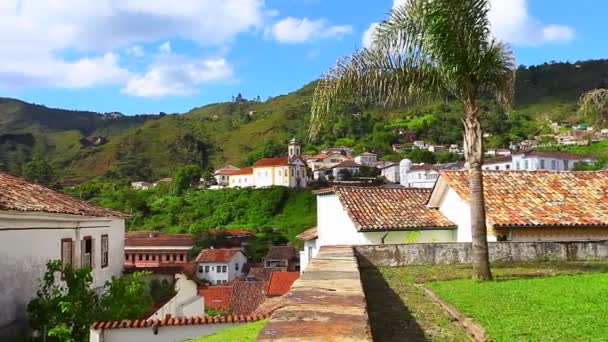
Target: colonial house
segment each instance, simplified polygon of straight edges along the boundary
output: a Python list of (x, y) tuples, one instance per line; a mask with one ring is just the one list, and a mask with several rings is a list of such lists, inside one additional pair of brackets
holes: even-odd
[(76, 267), (90, 267), (92, 271), (92, 286), (99, 289), (114, 276), (121, 276), (124, 260), (125, 214), (96, 206), (0, 171), (0, 340), (11, 340), (10, 332), (23, 326), (28, 302), (35, 297), (41, 279), (46, 271), (46, 265), (49, 260), (59, 260), (64, 264), (70, 264)]
[(596, 158), (588, 156), (559, 151), (532, 151), (525, 153), (515, 153), (510, 156), (505, 156), (487, 160), (482, 167), (483, 170), (521, 170), (534, 171), (538, 170), (557, 171), (567, 171), (573, 169), (577, 163), (584, 162), (593, 162)]
[(245, 274), (243, 270), (247, 260), (245, 254), (239, 249), (230, 249), (226, 248), (222, 249), (203, 249), (199, 254), (194, 261), (196, 265), (196, 274), (199, 279), (208, 281), (212, 284), (223, 284), (242, 276)]
[(235, 171), (239, 170), (239, 168), (230, 164), (228, 164), (214, 171), (214, 177), (216, 181), (219, 186), (227, 186), (229, 183), (229, 176), (233, 174)]
[(242, 187), (250, 187), (254, 186), (253, 171), (253, 167), (247, 167), (237, 170), (231, 170), (229, 177), (229, 187), (233, 188)]
[(192, 249), (194, 241), (194, 236), (190, 234), (165, 234), (157, 232), (127, 232), (125, 239), (124, 249), (125, 259), (124, 266), (126, 270), (134, 271), (142, 269), (156, 271), (168, 271), (174, 273), (181, 271), (183, 266), (189, 263), (188, 253)]
[[(608, 239), (608, 171), (578, 172), (529, 171), (509, 172), (484, 171), (484, 191), (489, 241), (503, 240), (512, 241), (550, 241)], [(428, 201), (428, 207), (437, 210), (458, 226), (457, 241), (464, 242), (471, 241), (471, 222), (467, 171), (443, 171)]]
[(305, 250), (301, 252), (302, 260), (302, 265), (307, 265), (311, 258), (315, 256), (321, 246), (332, 245), (357, 245), (390, 243), (395, 244), (411, 242), (454, 242), (456, 238), (456, 225), (441, 214), (438, 210), (426, 207), (426, 202), (430, 193), (430, 189), (398, 188), (357, 187), (333, 187), (317, 191), (317, 236), (315, 240), (313, 231), (302, 234), (301, 238), (306, 239)]
[(511, 150), (504, 148), (497, 148), (495, 149), (488, 149), (485, 153), (486, 156), (494, 157), (509, 156), (511, 155)]
[(140, 190), (145, 190), (149, 189), (153, 187), (152, 183), (151, 183), (144, 181), (138, 181), (136, 182), (131, 182), (131, 186), (133, 189)]
[(271, 246), (268, 252), (262, 261), (265, 268), (280, 268), (286, 271), (300, 271), (300, 265), (299, 256), (296, 250), (293, 246)]
[(302, 233), (296, 236), (296, 238), (304, 242), (304, 246), (302, 251), (300, 251), (300, 271), (302, 272), (306, 267), (311, 259), (315, 257), (318, 251), (318, 247), (316, 246), (318, 235), (317, 227), (313, 227), (308, 229)]
[(362, 165), (370, 166), (374, 166), (376, 164), (378, 155), (374, 153), (368, 152), (364, 152), (354, 158), (355, 163)]
[(405, 159), (400, 162), (400, 184), (405, 187), (414, 188), (432, 188), (434, 185), (439, 175), (440, 170), (453, 169), (460, 169), (464, 167), (464, 162), (456, 162), (441, 164), (421, 164), (415, 165), (407, 159)]
[(307, 165), (313, 173), (313, 179), (316, 170), (323, 169), (328, 169), (342, 162), (351, 159), (344, 154), (338, 153), (332, 153), (330, 154), (319, 154), (311, 157), (306, 160)]
[(331, 168), (331, 174), (335, 180), (343, 180), (350, 176), (354, 176), (358, 174), (360, 170), (362, 165), (357, 163), (352, 160), (347, 160), (340, 163)]

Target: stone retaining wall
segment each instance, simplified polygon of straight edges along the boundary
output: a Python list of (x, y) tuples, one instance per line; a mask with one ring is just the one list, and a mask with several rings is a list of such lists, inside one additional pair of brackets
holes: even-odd
[(316, 257), (312, 259), (301, 276), (292, 286), (290, 291), (284, 296), (285, 304), (274, 312), (266, 325), (258, 337), (258, 341), (372, 341), (367, 314), (365, 297), (362, 286), (356, 256), (351, 246), (323, 246), (319, 251)]
[[(355, 250), (359, 257), (360, 267), (379, 266), (394, 266), (419, 265), (471, 263), (471, 243), (429, 243), (427, 244), (401, 244), (367, 245), (354, 246)], [(552, 242), (489, 242), (490, 259), (493, 262), (509, 262), (579, 260), (608, 260), (608, 240), (600, 241), (574, 241)]]

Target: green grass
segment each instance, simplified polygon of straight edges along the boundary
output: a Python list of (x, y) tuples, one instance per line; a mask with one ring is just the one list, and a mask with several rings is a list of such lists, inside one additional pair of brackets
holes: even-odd
[(256, 341), (258, 335), (266, 323), (266, 320), (262, 320), (255, 322), (246, 324), (239, 326), (226, 329), (218, 333), (211, 335), (203, 337), (198, 338), (191, 341), (192, 342), (252, 342)]
[[(364, 268), (361, 275), (365, 291), (372, 333), (376, 341), (466, 341), (470, 340), (463, 328), (453, 323), (448, 315), (436, 304), (426, 296), (414, 284), (455, 279), (472, 279), (472, 267), (468, 265), (437, 265), (435, 266), (423, 266)], [(493, 264), (492, 269), (496, 279), (511, 279), (515, 277), (532, 277), (571, 274), (608, 272), (608, 263), (602, 262), (545, 262), (541, 263)], [(489, 300), (479, 300), (480, 305), (486, 305)], [(563, 292), (561, 296), (569, 296), (568, 292)], [(509, 283), (504, 280), (495, 283)], [(501, 312), (495, 309), (494, 314)], [(474, 282), (466, 280), (469, 284)]]
[(538, 278), (516, 279), (488, 282), (479, 282), (471, 280), (458, 280), (429, 283), (425, 285), (434, 291), (443, 299), (454, 306), (464, 314), (474, 319), (484, 327), (492, 340), (499, 341), (595, 341), (608, 339), (608, 331), (605, 320), (608, 315), (608, 274), (570, 275)]

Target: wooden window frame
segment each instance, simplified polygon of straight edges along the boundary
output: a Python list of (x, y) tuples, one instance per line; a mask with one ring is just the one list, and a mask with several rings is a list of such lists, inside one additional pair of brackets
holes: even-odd
[(71, 238), (63, 238), (65, 239), (61, 239), (60, 246), (60, 253), (62, 266), (66, 265), (64, 258), (64, 244), (65, 242), (69, 242), (70, 244), (70, 257), (69, 264), (72, 265), (73, 265), (73, 259), (74, 253), (73, 242)]
[(94, 257), (95, 253), (94, 246), (94, 240), (92, 236), (84, 236), (81, 243), (81, 267), (85, 266), (85, 251), (86, 241), (90, 240), (91, 242), (91, 251), (90, 268), (93, 270), (95, 266)]
[[(100, 266), (103, 270), (103, 268), (107, 268), (109, 265), (109, 238), (108, 234), (102, 234), (100, 240), (100, 258), (101, 256)], [(105, 241), (105, 252), (104, 249), (104, 239)], [(104, 254), (105, 256), (105, 263), (104, 260)]]

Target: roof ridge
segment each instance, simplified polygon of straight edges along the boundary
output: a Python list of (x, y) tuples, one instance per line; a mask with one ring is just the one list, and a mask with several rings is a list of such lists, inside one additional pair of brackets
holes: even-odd
[(170, 326), (195, 325), (217, 324), (232, 323), (241, 323), (259, 321), (270, 317), (270, 313), (261, 313), (263, 314), (251, 315), (232, 315), (210, 316), (171, 317), (160, 319), (127, 319), (111, 321), (98, 321), (91, 324), (90, 328), (96, 330), (130, 328), (141, 328), (153, 326), (157, 327)]

